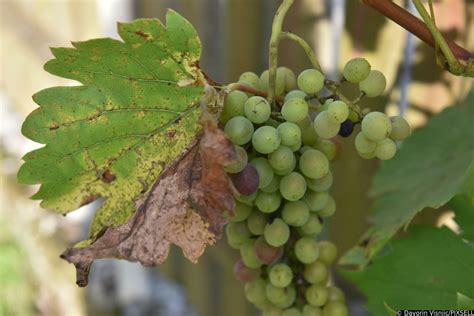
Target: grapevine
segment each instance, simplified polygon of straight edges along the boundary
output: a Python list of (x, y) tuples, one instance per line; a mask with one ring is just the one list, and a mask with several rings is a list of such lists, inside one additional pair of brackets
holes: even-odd
[[(333, 180), (331, 164), (337, 157), (338, 150), (336, 137), (347, 137), (358, 130), (355, 140), (355, 147), (361, 158), (387, 160), (395, 155), (397, 147), (395, 141), (404, 139), (411, 134), (410, 125), (401, 117), (389, 117), (383, 113), (360, 108), (364, 98), (380, 96), (386, 88), (385, 76), (379, 71), (372, 69), (370, 64), (365, 58), (355, 58), (347, 62), (343, 70), (343, 77), (338, 82), (327, 80), (309, 46), (299, 36), (281, 31), (281, 23), (293, 1), (283, 1), (275, 17), (270, 45), (269, 69), (259, 75), (249, 71), (242, 74), (237, 83), (232, 83), (223, 89), (228, 92), (224, 100), (220, 121), (226, 134), (234, 143), (239, 159), (226, 167), (238, 192), (234, 216), (229, 216), (230, 223), (226, 227), (226, 237), (230, 246), (240, 251), (240, 259), (235, 263), (234, 271), (237, 278), (245, 282), (245, 297), (266, 315), (340, 316), (348, 314), (344, 293), (331, 280), (330, 271), (338, 256), (337, 249), (334, 243), (319, 238), (326, 220), (336, 212), (336, 202), (329, 192)], [(277, 67), (277, 50), (280, 38), (292, 39), (304, 48), (314, 68), (304, 70), (298, 75), (286, 67)], [(361, 93), (355, 100), (349, 100), (339, 91), (342, 84), (357, 84)]]

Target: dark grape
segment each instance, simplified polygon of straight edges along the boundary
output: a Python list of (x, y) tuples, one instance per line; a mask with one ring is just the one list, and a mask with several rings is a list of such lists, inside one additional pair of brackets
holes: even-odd
[(240, 172), (235, 174), (229, 175), (236, 189), (242, 194), (247, 196), (252, 194), (256, 192), (258, 188), (259, 184), (259, 176), (257, 171), (255, 167), (249, 164)]
[(354, 122), (352, 122), (349, 118), (342, 123), (341, 124), (339, 132), (339, 135), (343, 137), (347, 137), (351, 135), (353, 131), (354, 127)]
[(255, 280), (260, 274), (260, 269), (254, 269), (247, 267), (244, 263), (242, 259), (240, 259), (235, 263), (234, 268), (234, 274), (238, 280), (242, 281), (246, 281), (246, 282)]
[(264, 237), (261, 237), (256, 240), (255, 245), (255, 251), (258, 257), (262, 263), (267, 264), (271, 264), (279, 260), (283, 254), (283, 247), (274, 247), (269, 244), (265, 241)]

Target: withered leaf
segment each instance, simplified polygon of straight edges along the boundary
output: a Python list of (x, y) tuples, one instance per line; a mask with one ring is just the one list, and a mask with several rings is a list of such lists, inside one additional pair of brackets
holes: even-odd
[(214, 243), (226, 221), (223, 215), (225, 210), (234, 210), (234, 189), (222, 167), (237, 159), (233, 145), (210, 118), (202, 122), (203, 130), (199, 138), (192, 143), (183, 154), (176, 159), (162, 174), (147, 195), (136, 202), (137, 210), (127, 223), (120, 226), (107, 228), (98, 238), (89, 245), (81, 248), (69, 248), (60, 257), (75, 265), (77, 272), (77, 285), (87, 286), (89, 269), (95, 259), (114, 257), (139, 262), (146, 266), (160, 265), (167, 258), (171, 244), (181, 247), (185, 256), (194, 263), (204, 252), (206, 246)]

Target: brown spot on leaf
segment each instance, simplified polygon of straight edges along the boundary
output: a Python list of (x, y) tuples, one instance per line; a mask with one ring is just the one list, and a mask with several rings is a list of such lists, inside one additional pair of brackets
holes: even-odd
[(142, 37), (146, 40), (148, 40), (150, 37), (150, 35), (144, 32), (139, 30), (140, 31), (133, 32), (137, 35)]
[(101, 175), (101, 180), (105, 182), (105, 183), (109, 183), (113, 182), (116, 178), (116, 176), (110, 172), (110, 170), (106, 169)]
[(173, 139), (176, 134), (176, 130), (172, 129), (173, 130), (169, 130), (167, 133), (168, 138)]
[(136, 213), (123, 225), (109, 228), (91, 244), (83, 248), (69, 248), (60, 257), (74, 264), (77, 270), (77, 284), (82, 287), (87, 285), (89, 269), (95, 259), (113, 257), (140, 262), (146, 266), (153, 266), (163, 263), (167, 257), (171, 243), (181, 247), (185, 256), (194, 263), (198, 260), (208, 244), (213, 244), (220, 233), (226, 221), (223, 215), (225, 210), (234, 210), (233, 188), (222, 167), (237, 159), (234, 146), (217, 127), (215, 122), (208, 119), (203, 121), (203, 133), (170, 165), (166, 168), (147, 195), (136, 201)]
[(59, 127), (60, 126), (56, 124), (54, 125), (48, 128), (50, 129), (48, 130), (52, 130), (50, 131), (58, 129)]

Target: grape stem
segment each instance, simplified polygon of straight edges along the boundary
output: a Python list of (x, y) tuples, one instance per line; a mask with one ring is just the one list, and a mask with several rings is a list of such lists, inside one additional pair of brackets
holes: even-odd
[(280, 35), (282, 31), (282, 26), (284, 18), (292, 4), (293, 4), (294, 0), (283, 0), (278, 9), (275, 15), (272, 26), (272, 31), (270, 40), (269, 45), (269, 76), (268, 99), (271, 104), (275, 100), (276, 80), (276, 73), (278, 62), (278, 48), (280, 40)]
[[(226, 93), (229, 93), (235, 90), (237, 90), (248, 93), (258, 96), (265, 97), (265, 99), (268, 95), (268, 93), (264, 91), (257, 89), (253, 87), (240, 82), (236, 82), (238, 83), (233, 83), (223, 87), (226, 91)], [(276, 96), (276, 101), (281, 102), (283, 102), (284, 98), (280, 96)]]
[(293, 33), (289, 32), (281, 32), (280, 37), (282, 39), (287, 39), (292, 41), (296, 43), (302, 47), (311, 63), (313, 67), (321, 72), (322, 72), (322, 70), (318, 60), (313, 50), (310, 46), (304, 39), (297, 35)]

